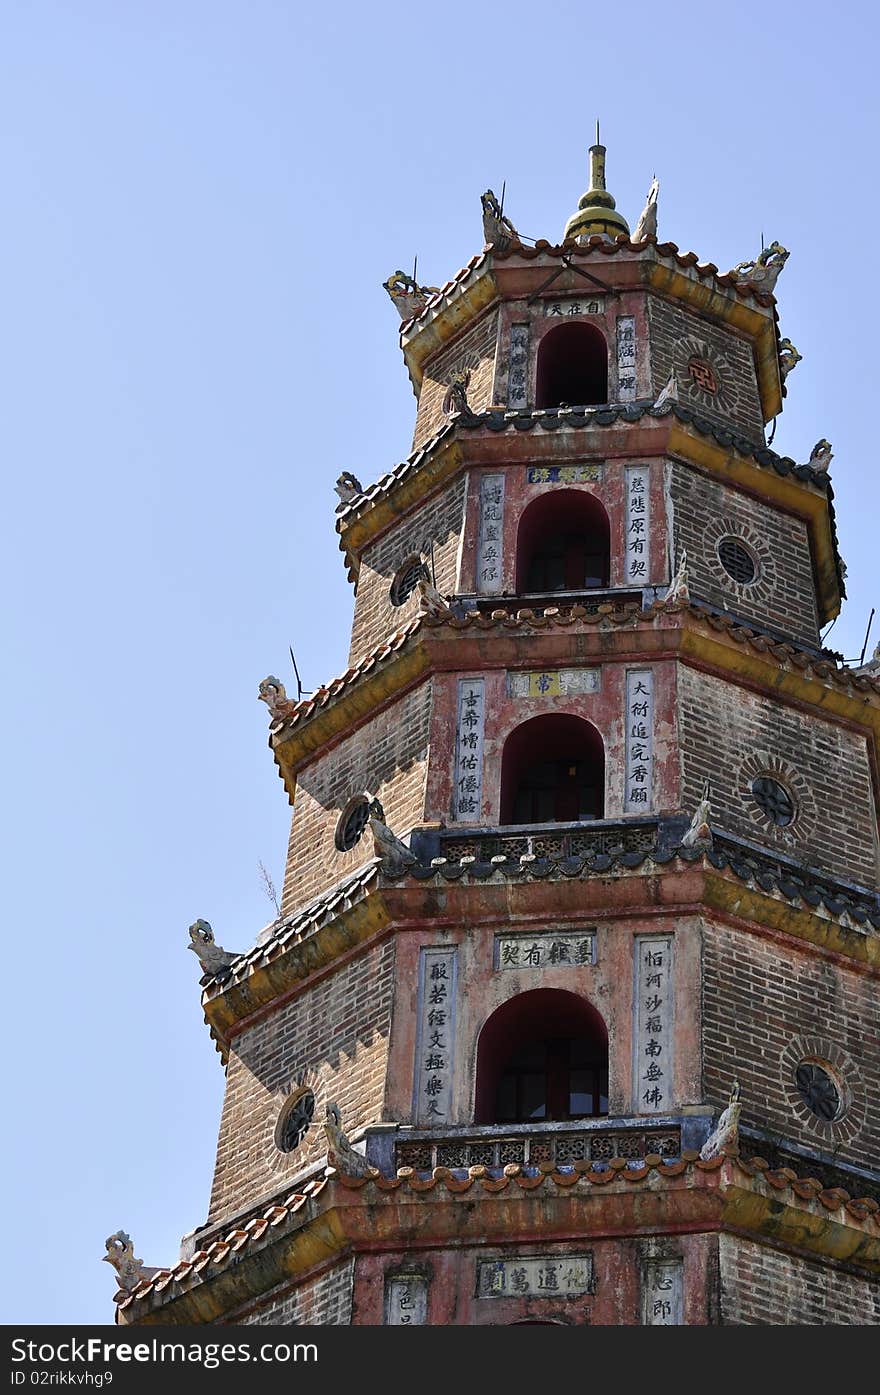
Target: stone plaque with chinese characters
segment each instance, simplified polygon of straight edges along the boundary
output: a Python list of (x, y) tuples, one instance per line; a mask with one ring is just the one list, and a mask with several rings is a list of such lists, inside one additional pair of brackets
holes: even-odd
[(493, 1260), (482, 1260), (478, 1262), (476, 1296), (480, 1298), (503, 1297), (551, 1297), (560, 1298), (581, 1296), (593, 1292), (593, 1262), (591, 1252), (551, 1258), (521, 1257)]
[(630, 401), (636, 398), (636, 358), (635, 319), (631, 316), (618, 316), (617, 322), (618, 401)]
[(529, 324), (515, 324), (511, 326), (510, 339), (508, 385), (508, 406), (512, 409), (518, 409), (527, 406), (528, 396), (528, 381)]
[(458, 691), (455, 772), (455, 781), (453, 793), (453, 818), (457, 821), (478, 822), (480, 818), (482, 793), (485, 686), (483, 678), (459, 679)]
[(536, 935), (495, 936), (495, 968), (502, 970), (530, 970), (552, 967), (576, 968), (594, 964), (596, 960), (596, 948), (595, 933), (591, 932), (549, 932)]
[(482, 475), (480, 482), (480, 520), (477, 565), (477, 593), (487, 595), (498, 594), (502, 587), (504, 489), (504, 476), (500, 474)]
[(583, 296), (571, 297), (547, 298), (542, 302), (545, 315), (550, 318), (566, 318), (575, 316), (603, 314), (605, 310), (605, 297), (588, 294)]
[(673, 1106), (673, 982), (672, 971), (673, 937), (637, 936), (634, 942), (635, 961), (634, 1042), (634, 1081), (637, 1112), (642, 1113), (668, 1113)]
[(507, 672), (507, 696), (524, 698), (531, 697), (548, 697), (597, 692), (600, 687), (600, 669), (583, 668), (579, 669), (547, 670), (519, 672)]
[(558, 465), (538, 467), (527, 467), (527, 480), (529, 484), (566, 483), (593, 483), (600, 482), (602, 478), (602, 462), (592, 462), (574, 465)]
[(425, 1325), (427, 1321), (427, 1282), (424, 1276), (417, 1275), (399, 1275), (386, 1279), (385, 1296), (385, 1325)]
[(626, 677), (626, 711), (625, 715), (626, 753), (624, 813), (648, 813), (652, 807), (653, 747), (653, 672), (649, 669), (628, 671)]
[(625, 542), (625, 579), (628, 584), (648, 585), (650, 577), (650, 512), (649, 489), (650, 471), (647, 465), (628, 466), (625, 472), (626, 491)]
[(654, 1258), (646, 1260), (643, 1272), (642, 1319), (645, 1325), (683, 1325), (683, 1300), (682, 1261), (678, 1259), (667, 1259)]
[(448, 1124), (451, 1118), (452, 1081), (455, 1037), (455, 1013), (457, 970), (457, 953), (455, 949), (423, 948), (420, 952), (417, 1012), (418, 1016), (414, 1084), (414, 1116), (417, 1127), (438, 1127)]

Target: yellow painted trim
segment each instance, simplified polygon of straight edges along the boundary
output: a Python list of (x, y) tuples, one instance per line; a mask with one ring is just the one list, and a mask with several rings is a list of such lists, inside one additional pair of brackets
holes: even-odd
[(391, 915), (381, 892), (372, 886), (356, 904), (341, 912), (331, 921), (308, 934), (303, 940), (290, 943), (275, 959), (260, 965), (240, 983), (235, 983), (220, 995), (203, 1003), (205, 1020), (225, 1050), (230, 1046), (229, 1031), (237, 1024), (274, 1002), (284, 993), (385, 929), (391, 923)]
[(711, 282), (691, 277), (661, 261), (648, 262), (647, 282), (654, 289), (667, 296), (683, 302), (716, 320), (721, 320), (748, 335), (753, 341), (759, 390), (765, 422), (783, 410), (775, 324), (770, 312), (748, 305), (738, 297), (724, 294)]
[(360, 553), (377, 536), (440, 486), (454, 477), (463, 467), (463, 454), (460, 442), (452, 439), (393, 488), (373, 502), (363, 513), (340, 527), (340, 545), (345, 551), (355, 579), (360, 571)]
[(741, 881), (706, 868), (702, 902), (706, 908), (728, 913), (739, 918), (813, 944), (817, 947), (880, 970), (880, 939), (864, 929), (848, 929), (832, 918), (824, 918), (816, 913), (777, 898), (757, 887), (750, 887)]
[(264, 1298), (279, 1284), (343, 1254), (350, 1242), (343, 1229), (343, 1212), (333, 1207), (314, 1216), (301, 1228), (246, 1254), (241, 1261), (166, 1302), (161, 1302), (161, 1295), (150, 1295), (149, 1300), (157, 1305), (132, 1319), (124, 1309), (119, 1312), (120, 1325), (209, 1324), (218, 1321), (250, 1299)]
[(491, 260), (487, 260), (484, 268), (464, 290), (456, 293), (456, 288), (449, 292), (449, 300), (428, 321), (401, 331), (401, 346), (408, 371), (415, 390), (420, 391), (424, 375), (424, 366), (428, 359), (472, 321), (499, 295)]
[(374, 669), (351, 682), (336, 699), (331, 698), (325, 707), (319, 707), (313, 716), (275, 734), (270, 739), (270, 744), (291, 799), (295, 790), (296, 772), (308, 756), (354, 726), (360, 718), (370, 716), (385, 702), (431, 672), (430, 653), (420, 638), (413, 646), (407, 649), (407, 640), (402, 649), (386, 659), (377, 661)]
[(860, 693), (842, 689), (794, 667), (786, 669), (773, 657), (765, 657), (751, 648), (747, 642), (739, 644), (723, 632), (708, 632), (696, 626), (701, 623), (690, 616), (681, 633), (680, 654), (683, 659), (692, 659), (763, 688), (770, 694), (790, 698), (809, 706), (821, 713), (831, 714), (868, 730), (880, 745), (880, 696), (873, 690)]
[(754, 494), (771, 500), (782, 508), (803, 518), (807, 524), (810, 535), (822, 624), (839, 614), (841, 600), (828, 499), (826, 495), (795, 478), (777, 475), (771, 468), (763, 467), (731, 450), (726, 450), (710, 438), (700, 436), (695, 430), (672, 418), (667, 444), (667, 451), (699, 466), (721, 479), (748, 489)]
[(725, 1186), (722, 1190), (724, 1201), (722, 1212), (722, 1229), (732, 1228), (741, 1230), (832, 1259), (854, 1263), (869, 1270), (880, 1272), (880, 1240), (853, 1226), (842, 1224), (830, 1215), (823, 1215), (781, 1203), (776, 1196), (736, 1186)]

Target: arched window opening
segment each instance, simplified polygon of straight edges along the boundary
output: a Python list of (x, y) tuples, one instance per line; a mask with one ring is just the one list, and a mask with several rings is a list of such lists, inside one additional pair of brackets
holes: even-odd
[(602, 1116), (608, 1114), (608, 1034), (600, 1014), (580, 996), (560, 990), (539, 989), (518, 995), (497, 1009), (484, 1026), (478, 1043), (475, 1118), (477, 1124), (533, 1123), (572, 1120)]
[(501, 824), (527, 824), (579, 822), (602, 818), (604, 814), (604, 746), (599, 732), (587, 721), (570, 714), (550, 714), (531, 719), (517, 727), (508, 738), (503, 751), (501, 786)]
[(540, 343), (537, 362), (536, 403), (537, 408), (603, 404), (608, 401), (608, 358), (606, 341), (601, 331), (594, 325), (582, 323), (566, 323), (546, 332)]
[(609, 582), (610, 527), (607, 513), (598, 498), (578, 490), (549, 491), (533, 501), (524, 511), (520, 520), (517, 539), (517, 590), (519, 594), (543, 594), (561, 591), (579, 591), (606, 588)]

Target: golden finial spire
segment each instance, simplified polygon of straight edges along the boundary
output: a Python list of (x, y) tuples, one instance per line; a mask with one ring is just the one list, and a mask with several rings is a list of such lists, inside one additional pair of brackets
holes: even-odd
[(607, 192), (605, 181), (605, 161), (606, 149), (600, 142), (599, 122), (597, 118), (596, 127), (596, 142), (590, 149), (590, 188), (579, 200), (578, 211), (569, 219), (564, 232), (565, 241), (572, 238), (585, 240), (592, 235), (599, 234), (613, 240), (620, 234), (629, 235), (629, 225), (617, 210), (613, 196)]

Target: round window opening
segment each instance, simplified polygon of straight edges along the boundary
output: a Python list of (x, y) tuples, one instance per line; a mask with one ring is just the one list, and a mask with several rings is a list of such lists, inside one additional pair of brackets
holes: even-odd
[(815, 1062), (804, 1061), (796, 1068), (795, 1077), (798, 1092), (802, 1101), (815, 1116), (829, 1122), (838, 1118), (842, 1113), (843, 1103), (841, 1091), (831, 1074), (821, 1065)]
[(752, 794), (759, 808), (769, 821), (779, 826), (784, 826), (792, 823), (796, 813), (794, 801), (785, 787), (770, 777), (759, 777), (752, 783)]
[(722, 539), (718, 545), (718, 557), (726, 572), (739, 584), (748, 584), (755, 580), (757, 573), (756, 563), (751, 553), (739, 539), (731, 536)]
[(427, 566), (420, 558), (414, 557), (404, 563), (395, 576), (390, 589), (390, 599), (394, 606), (402, 606), (416, 589), (420, 580), (430, 580), (429, 573)]
[(314, 1115), (315, 1105), (315, 1097), (311, 1089), (298, 1094), (286, 1107), (279, 1123), (276, 1141), (280, 1151), (287, 1153), (299, 1147), (308, 1131)]
[(361, 839), (372, 815), (384, 822), (384, 813), (378, 800), (372, 800), (365, 794), (350, 801), (341, 815), (335, 837), (335, 847), (342, 852), (351, 851)]

